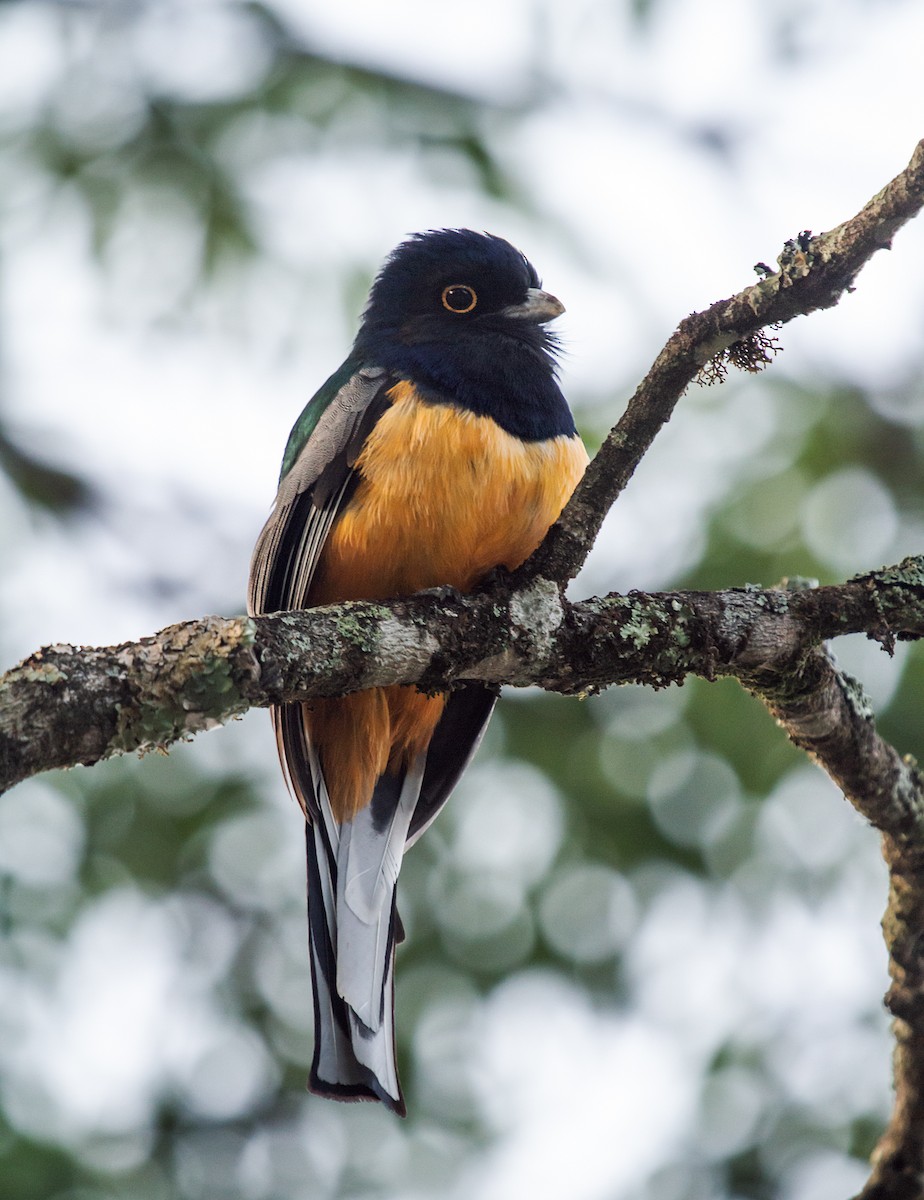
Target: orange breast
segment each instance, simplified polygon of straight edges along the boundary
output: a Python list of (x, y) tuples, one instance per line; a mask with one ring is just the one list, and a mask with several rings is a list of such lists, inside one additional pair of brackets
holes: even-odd
[[(468, 591), (497, 564), (513, 570), (532, 553), (558, 515), (585, 469), (587, 456), (580, 438), (564, 436), (527, 444), (502, 430), (494, 421), (450, 406), (423, 403), (410, 383), (398, 383), (390, 393), (392, 404), (371, 433), (356, 463), (362, 479), (344, 513), (338, 519), (323, 550), (310, 599), (317, 605), (348, 599), (383, 599), (446, 583)], [(427, 744), (444, 707), (444, 696), (425, 697), (412, 688), (386, 688), (318, 703), (306, 714), (309, 733), (319, 751), (337, 819), (346, 819), (370, 800), (375, 781), (387, 768), (399, 769)]]

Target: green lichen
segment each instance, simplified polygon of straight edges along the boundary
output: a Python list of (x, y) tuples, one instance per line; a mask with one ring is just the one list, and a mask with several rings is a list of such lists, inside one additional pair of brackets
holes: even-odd
[(247, 710), (248, 704), (240, 694), (229, 657), (221, 653), (208, 656), (197, 663), (196, 672), (176, 691), (171, 686), (172, 681), (169, 671), (165, 673), (162, 687), (156, 687), (150, 696), (146, 695), (133, 704), (119, 706), (116, 732), (113, 741), (114, 748), (125, 750), (165, 749), (171, 743), (199, 731), (212, 728)]
[(924, 556), (909, 556), (897, 565), (876, 572), (871, 576), (861, 576), (856, 578), (868, 578), (878, 587), (900, 586), (909, 587), (924, 587)]
[(117, 705), (118, 717), (115, 733), (112, 740), (112, 749), (119, 751), (137, 751), (141, 753), (154, 749), (164, 749), (184, 735), (186, 714), (171, 705), (158, 706), (152, 703), (143, 703), (136, 705)]
[(184, 689), (181, 703), (182, 709), (188, 713), (200, 713), (208, 715), (215, 715), (227, 710), (227, 704), (229, 696), (237, 693), (238, 689), (232, 673), (231, 662), (227, 656), (217, 655), (205, 660), (195, 675)]
[(654, 640), (659, 639), (664, 643), (659, 650), (659, 656), (675, 657), (675, 651), (681, 651), (689, 647), (692, 639), (689, 624), (689, 610), (680, 600), (672, 599), (663, 606), (649, 598), (640, 604), (630, 603), (630, 615), (618, 627), (619, 636), (639, 650), (649, 647)]
[(855, 581), (866, 586), (881, 622), (880, 628), (870, 631), (869, 635), (881, 643), (888, 653), (893, 653), (896, 637), (912, 639), (918, 635), (914, 632), (906, 633), (903, 627), (907, 619), (913, 629), (919, 621), (924, 581), (924, 556), (909, 556), (898, 564), (866, 575), (856, 577)]
[(366, 604), (361, 611), (344, 610), (336, 617), (335, 626), (339, 635), (365, 653), (370, 654), (377, 649), (380, 637), (379, 622), (392, 614), (385, 606)]
[(636, 610), (631, 617), (619, 626), (618, 631), (619, 635), (623, 640), (632, 642), (636, 649), (640, 650), (646, 647), (655, 635), (657, 631), (650, 621), (641, 612)]
[[(635, 667), (633, 678), (654, 688), (665, 687), (681, 681), (689, 668), (689, 651), (695, 640), (695, 611), (678, 596), (656, 597), (640, 593), (633, 593), (627, 596), (613, 594), (602, 598), (592, 598), (582, 602), (577, 608), (592, 619), (596, 617), (604, 618), (605, 627), (613, 630), (613, 636), (628, 644), (632, 651), (645, 652), (645, 661)], [(609, 686), (608, 682), (594, 681), (594, 689)]]
[(742, 592), (748, 596), (747, 612), (750, 613), (754, 607), (779, 615), (785, 615), (789, 610), (789, 604), (787, 592), (791, 590), (801, 590), (812, 587), (817, 587), (817, 581), (805, 580), (794, 578), (794, 580), (783, 580), (780, 585), (768, 588), (756, 583), (747, 583), (741, 588), (735, 590)]
[(207, 618), (201, 623), (173, 627), (146, 645), (135, 663), (124, 664), (139, 671), (146, 682), (133, 701), (119, 706), (113, 749), (124, 750), (164, 749), (171, 743), (198, 731), (213, 728), (250, 707), (241, 694), (235, 671), (240, 671), (240, 662), (234, 662), (237, 652), (254, 644), (255, 623), (245, 618), (229, 622), (219, 618)]
[(8, 673), (6, 679), (8, 683), (22, 682), (52, 685), (66, 681), (68, 676), (52, 663), (44, 663), (32, 658)]

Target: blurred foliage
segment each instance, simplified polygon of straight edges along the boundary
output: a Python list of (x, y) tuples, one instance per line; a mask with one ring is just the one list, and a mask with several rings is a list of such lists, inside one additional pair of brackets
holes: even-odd
[[(311, 1036), (298, 817), (293, 808), (271, 809), (267, 780), (205, 762), (193, 749), (28, 783), (0, 802), (0, 1042), (0, 1175), (4, 1200), (442, 1195), (505, 1132), (474, 1048), (490, 1002), (506, 979), (555, 980), (587, 999), (594, 1013), (626, 1015), (650, 985), (634, 932), (682, 925), (695, 889), (704, 931), (711, 911), (772, 911), (785, 895), (812, 909), (856, 881), (852, 825), (822, 789), (817, 806), (825, 837), (786, 840), (790, 781), (798, 775), (813, 812), (811, 774), (760, 705), (729, 681), (692, 683), (657, 694), (628, 687), (582, 703), (533, 693), (508, 698), (456, 801), (405, 863), (399, 895), (409, 937), (399, 956), (399, 1049), (411, 1116), (403, 1126), (371, 1107), (338, 1108), (303, 1094)], [(119, 68), (119, 53), (149, 5), (44, 5), (70, 55), (40, 107), (0, 127), (0, 153), (47, 188), (36, 222), (61, 190), (81, 198), (102, 265), (134, 195), (176, 193), (201, 226), (199, 282), (219, 287), (223, 266), (265, 251), (240, 184), (240, 166), (281, 147), (308, 156), (321, 144), (412, 146), (425, 173), (461, 163), (471, 186), (516, 206), (527, 201), (493, 149), (495, 127), (537, 102), (529, 95), (505, 107), (328, 57), (303, 39), (269, 3), (229, 3), (245, 27), (257, 68), (245, 88), (216, 100), (186, 95)], [(799, 387), (777, 369), (761, 387), (776, 416), (776, 432), (710, 517), (703, 554), (677, 586), (713, 588), (799, 575), (836, 581), (854, 554), (875, 564), (877, 546), (921, 531), (922, 421), (915, 412), (837, 381)], [(883, 1116), (862, 1099), (833, 1103), (816, 1082), (798, 1095), (761, 1029), (740, 1028), (706, 1048), (696, 1133), (637, 1195), (659, 1200), (781, 1195), (798, 1148), (828, 1148), (844, 1156), (868, 1155)], [(177, 972), (164, 984), (177, 1024), (157, 1031), (164, 1059), (150, 1068), (156, 1084), (123, 1113), (94, 1110), (94, 1063), (68, 1069), (68, 994), (60, 962), (105, 910), (125, 933), (87, 978), (106, 994), (106, 973), (143, 973), (146, 940), (159, 937)], [(93, 483), (30, 456), (0, 424), (0, 464), (24, 499), (61, 513), (87, 510)], [(912, 651), (881, 726), (904, 750), (924, 759), (924, 739), (911, 698), (924, 692), (924, 657)], [(54, 1044), (41, 1079), (16, 1055), (37, 1032)], [(148, 1016), (129, 1007), (99, 1014), (115, 1042)], [(639, 28), (650, 32), (662, 3), (626, 0)], [(496, 823), (493, 844), (481, 845), (469, 827), (488, 813)], [(688, 961), (696, 946), (665, 950), (664, 976)], [(865, 486), (879, 524), (843, 500)], [(64, 1089), (81, 1119), (61, 1117), (53, 1098)], [(237, 726), (209, 738), (241, 736)]]
[(42, 461), (16, 444), (0, 426), (0, 466), (14, 487), (27, 502), (61, 515), (86, 511), (91, 507), (93, 495), (91, 486), (72, 472)]
[[(128, 66), (141, 23), (157, 8), (151, 4), (35, 4), (49, 19), (49, 37), (57, 30), (63, 63), (39, 105), (0, 121), (0, 176), (9, 182), (4, 208), (15, 209), (19, 187), (28, 187), (31, 219), (40, 227), (61, 191), (80, 199), (92, 228), (92, 246), (104, 265), (108, 248), (137, 215), (137, 206), (181, 217), (191, 212), (199, 229), (197, 266), (191, 275), (198, 285), (215, 282), (223, 267), (258, 257), (266, 248), (244, 193), (242, 175), (283, 150), (292, 155), (311, 155), (324, 146), (337, 145), (343, 152), (387, 145), (414, 151), (423, 170), (441, 176), (450, 160), (468, 173), (471, 185), (496, 198), (525, 205), (526, 197), (491, 149), (490, 121), (536, 102), (528, 96), (509, 108), (335, 58), (312, 47), (272, 6), (250, 0), (226, 0), (224, 19), (240, 24), (239, 36), (247, 39), (255, 76), (226, 97), (204, 100), (190, 93), (189, 87)], [(21, 451), (5, 429), (0, 411), (0, 468), (27, 501), (63, 515), (89, 505), (90, 484)]]

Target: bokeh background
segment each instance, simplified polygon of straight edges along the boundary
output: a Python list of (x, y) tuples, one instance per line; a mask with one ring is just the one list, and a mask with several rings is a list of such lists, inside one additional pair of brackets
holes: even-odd
[[(411, 1115), (403, 1124), (375, 1106), (334, 1106), (304, 1092), (312, 1042), (300, 819), (279, 778), (266, 713), (258, 712), (171, 752), (36, 778), (0, 798), (0, 1190), (6, 1200), (359, 1200), (843, 1198), (857, 1189), (890, 1100), (885, 958), (878, 926), (886, 891), (876, 837), (736, 684), (695, 682), (659, 693), (623, 687), (586, 702), (508, 691), (474, 767), (401, 874), (401, 908), (410, 937), (399, 953), (399, 1043)], [(250, 549), (270, 505), (285, 437), (306, 399), (346, 354), (373, 271), (408, 231), (447, 226), (486, 228), (520, 244), (565, 303), (563, 382), (591, 449), (619, 415), (633, 387), (680, 317), (746, 285), (789, 237), (845, 219), (905, 164), (924, 127), (924, 12), (917, 0), (468, 0), (468, 4), (302, 0), (5, 0), (0, 5), (0, 652), (6, 666), (48, 641), (112, 644), (206, 612), (241, 612)], [(871, 264), (839, 308), (787, 326), (771, 370), (689, 393), (612, 515), (575, 592), (768, 584), (795, 573), (831, 582), (924, 549), (920, 479), (924, 420), (924, 224), (917, 222)], [(890, 658), (861, 638), (838, 642), (838, 657), (866, 683), (886, 735), (921, 756), (924, 661), (905, 646)]]

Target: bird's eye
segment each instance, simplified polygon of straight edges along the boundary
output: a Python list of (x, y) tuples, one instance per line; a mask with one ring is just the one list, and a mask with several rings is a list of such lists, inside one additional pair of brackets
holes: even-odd
[(442, 292), (442, 304), (448, 311), (459, 314), (464, 314), (472, 311), (477, 303), (477, 296), (473, 288), (462, 284), (454, 284), (444, 288)]

